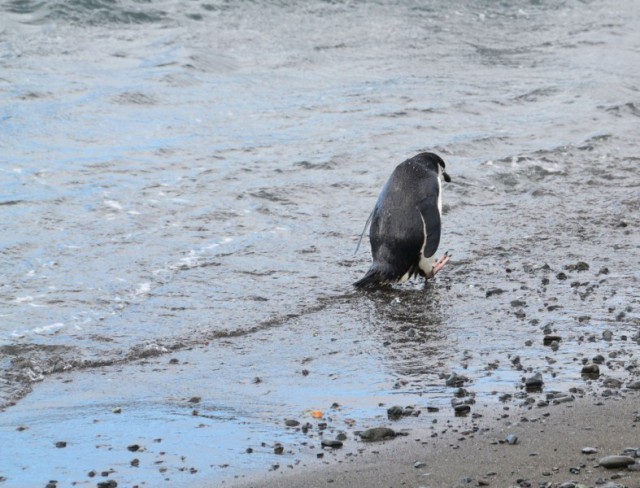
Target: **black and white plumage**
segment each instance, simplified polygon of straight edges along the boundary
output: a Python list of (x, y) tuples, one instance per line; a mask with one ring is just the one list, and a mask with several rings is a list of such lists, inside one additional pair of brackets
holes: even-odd
[(445, 171), (445, 163), (437, 154), (425, 152), (403, 162), (396, 167), (381, 192), (371, 216), (370, 239), (373, 263), (363, 278), (353, 284), (356, 288), (373, 289), (404, 281), (417, 275), (430, 279), (445, 266), (451, 257), (446, 252), (443, 257), (436, 261), (434, 257), (440, 242), (442, 202), (441, 197), (441, 177), (447, 182), (452, 181)]

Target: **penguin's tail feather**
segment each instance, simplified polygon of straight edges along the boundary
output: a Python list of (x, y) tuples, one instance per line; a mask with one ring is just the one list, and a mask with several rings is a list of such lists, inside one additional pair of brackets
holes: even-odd
[(390, 277), (388, 272), (382, 267), (376, 263), (374, 263), (367, 272), (364, 277), (354, 283), (353, 286), (358, 289), (367, 290), (373, 290), (387, 286), (399, 280)]

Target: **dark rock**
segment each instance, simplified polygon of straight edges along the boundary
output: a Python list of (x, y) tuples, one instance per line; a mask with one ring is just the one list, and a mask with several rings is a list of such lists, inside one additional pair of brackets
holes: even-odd
[(455, 415), (460, 416), (466, 415), (467, 414), (471, 411), (471, 409), (470, 405), (466, 404), (456, 404), (455, 406), (454, 404), (454, 409)]
[(300, 425), (300, 422), (296, 420), (292, 419), (286, 419), (285, 421), (285, 425), (288, 427), (296, 427)]
[(60, 448), (65, 448), (67, 446), (67, 442), (65, 441), (59, 441), (55, 443), (55, 447)]
[(373, 428), (360, 432), (354, 433), (357, 435), (364, 441), (372, 442), (395, 438), (398, 434), (392, 429), (384, 427), (376, 427), (378, 428)]
[(540, 390), (544, 383), (542, 375), (540, 372), (534, 374), (534, 375), (530, 377), (525, 379), (525, 386), (528, 391), (533, 391)]
[(106, 481), (97, 483), (97, 488), (115, 488), (118, 486), (117, 482), (113, 480), (108, 480), (110, 481)]
[(629, 456), (612, 455), (601, 458), (599, 461), (599, 465), (607, 469), (615, 469), (624, 468), (629, 465), (634, 464), (635, 460)]
[(387, 415), (389, 419), (393, 420), (397, 420), (403, 417), (404, 415), (404, 409), (400, 406), (394, 406), (387, 409)]
[(135, 458), (129, 464), (133, 467), (139, 467), (139, 463), (140, 463), (139, 459)]
[(599, 377), (599, 366), (594, 363), (590, 363), (583, 366), (581, 372), (582, 376), (587, 376), (590, 378), (595, 378)]
[(584, 454), (594, 454), (598, 452), (598, 451), (596, 448), (592, 447), (583, 447), (580, 451)]
[(468, 381), (468, 378), (464, 376), (456, 374), (458, 373), (453, 373), (447, 377), (446, 382), (446, 386), (453, 387), (461, 387), (464, 383)]
[(126, 448), (131, 452), (137, 452), (139, 449), (140, 451), (140, 446), (137, 444), (133, 444), (131, 445), (130, 445)]
[(281, 455), (279, 454), (283, 454), (284, 450), (284, 446), (279, 443), (276, 443), (274, 446), (274, 454)]
[(589, 264), (581, 261), (575, 264), (566, 265), (564, 268), (569, 271), (576, 271), (580, 272), (589, 270)]
[(321, 442), (322, 447), (335, 449), (340, 448), (343, 446), (343, 442), (338, 440), (327, 439), (323, 439)]
[(494, 295), (498, 295), (504, 293), (505, 291), (505, 290), (498, 288), (492, 288), (486, 291), (486, 297), (488, 298)]
[(543, 344), (547, 346), (552, 344), (554, 342), (558, 342), (562, 340), (563, 339), (559, 336), (555, 335), (546, 335), (543, 339)]
[(602, 334), (602, 336), (603, 340), (607, 341), (611, 341), (613, 338), (613, 333), (609, 330), (605, 330)]

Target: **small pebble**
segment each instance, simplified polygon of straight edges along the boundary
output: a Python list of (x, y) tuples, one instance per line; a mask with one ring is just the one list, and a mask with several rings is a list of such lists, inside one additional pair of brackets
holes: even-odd
[(471, 408), (470, 405), (466, 404), (459, 404), (454, 406), (454, 410), (456, 415), (464, 415), (470, 412)]
[(518, 442), (518, 437), (512, 434), (510, 434), (506, 436), (505, 440), (508, 444), (513, 445), (517, 444)]
[(627, 388), (635, 390), (640, 390), (640, 380), (632, 382), (628, 384), (627, 383)]
[(108, 480), (110, 481), (99, 482), (97, 485), (97, 488), (115, 488), (118, 486), (116, 481), (112, 480)]
[(338, 440), (328, 439), (323, 439), (321, 442), (322, 447), (330, 448), (335, 449), (340, 448), (343, 446), (343, 442)]
[(538, 372), (539, 373), (537, 373), (530, 377), (525, 379), (525, 386), (527, 390), (536, 390), (541, 388), (544, 382), (543, 379), (542, 374)]

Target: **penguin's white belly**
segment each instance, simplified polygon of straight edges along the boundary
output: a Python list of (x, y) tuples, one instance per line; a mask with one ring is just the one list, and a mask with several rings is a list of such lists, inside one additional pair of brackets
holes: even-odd
[(431, 275), (433, 268), (434, 256), (428, 257), (424, 257), (424, 251), (427, 241), (427, 236), (426, 223), (424, 219), (420, 213), (420, 215), (423, 225), (423, 242), (420, 250), (420, 254), (418, 266), (427, 276)]

